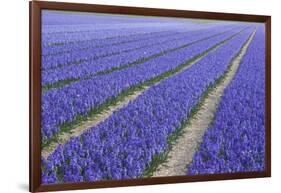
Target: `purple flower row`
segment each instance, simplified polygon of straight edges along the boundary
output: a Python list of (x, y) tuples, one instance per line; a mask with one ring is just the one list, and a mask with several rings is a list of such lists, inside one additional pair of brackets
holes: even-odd
[[(110, 40), (102, 40), (107, 43), (97, 45), (92, 42), (86, 42), (91, 45), (86, 49), (76, 49), (81, 46), (78, 44), (71, 44), (74, 46), (65, 45), (69, 49), (73, 48), (75, 49), (68, 52), (64, 53), (59, 53), (58, 55), (42, 56), (42, 66), (43, 70), (47, 70), (50, 68), (61, 67), (73, 64), (75, 64), (98, 59), (99, 58), (119, 54), (123, 52), (131, 52), (143, 48), (142, 50), (146, 49), (145, 48), (160, 44), (177, 40), (183, 40), (191, 35), (190, 32), (171, 32), (163, 32), (148, 34), (141, 36), (126, 37), (126, 42), (117, 43), (115, 46), (116, 39)], [(195, 35), (200, 32), (191, 33)], [(53, 49), (50, 47), (46, 49)], [(101, 40), (98, 41), (101, 42)], [(120, 42), (120, 40), (117, 41)]]
[[(171, 30), (175, 32), (188, 29), (188, 25), (192, 28), (197, 27), (191, 23), (180, 24), (173, 22), (156, 23), (154, 22), (148, 22), (146, 23), (133, 23), (129, 25), (126, 23), (104, 24), (96, 24), (94, 25), (90, 24), (86, 26), (92, 28), (90, 31), (88, 31), (77, 33), (70, 33), (46, 34), (42, 33), (42, 44), (45, 48), (45, 46), (50, 46), (60, 44), (66, 44), (69, 42), (85, 40), (98, 39), (110, 38), (112, 37), (128, 35), (141, 32), (146, 32), (151, 31), (149, 32), (166, 31)], [(82, 26), (77, 25), (73, 25), (73, 27), (79, 28)], [(64, 27), (63, 25), (59, 27)]]
[[(104, 75), (94, 77), (88, 80), (82, 80), (58, 89), (52, 89), (43, 94), (42, 99), (42, 139), (48, 139), (60, 131), (60, 125), (67, 122), (74, 120), (77, 115), (85, 115), (90, 111), (98, 107), (108, 100), (119, 95), (131, 87), (141, 84), (145, 81), (153, 78), (173, 69), (222, 41), (228, 38), (236, 32), (228, 32), (179, 50), (175, 52), (171, 52), (130, 68), (117, 71)], [(239, 35), (244, 37), (245, 33), (249, 33), (250, 30), (247, 31)]]
[[(141, 47), (128, 52), (124, 52), (120, 54), (102, 58), (96, 60), (92, 60), (86, 61), (78, 65), (74, 64), (60, 68), (52, 70), (44, 71), (42, 73), (42, 85), (47, 85), (52, 84), (58, 81), (72, 79), (80, 79), (86, 77), (92, 76), (99, 72), (109, 70), (113, 68), (121, 67), (150, 57), (155, 55), (164, 53), (170, 50), (182, 47), (187, 45), (193, 42), (217, 35), (218, 37), (225, 29), (225, 27), (215, 29), (207, 30), (203, 30), (199, 32), (192, 32), (179, 38), (172, 40), (164, 41), (161, 39), (156, 41), (152, 40), (148, 41), (143, 44), (139, 43), (134, 43), (130, 46), (126, 45), (120, 46), (119, 50), (126, 49), (132, 47)], [(93, 52), (92, 54), (86, 53), (86, 55), (80, 52), (81, 57), (91, 58), (95, 55), (99, 55), (100, 53)], [(45, 63), (45, 68), (55, 67), (60, 64), (51, 61), (50, 63)], [(241, 30), (244, 25), (232, 31), (225, 33), (229, 34), (232, 33), (236, 33)], [(107, 48), (105, 52), (109, 52), (112, 50)], [(117, 50), (113, 48), (113, 52)], [(143, 46), (145, 44), (148, 46)], [(152, 44), (150, 46), (147, 44)]]
[(213, 123), (206, 132), (199, 150), (195, 154), (192, 162), (188, 169), (188, 175), (223, 173), (239, 172), (264, 171), (265, 147), (265, 129), (264, 125), (265, 111), (265, 43), (264, 25), (258, 27), (257, 32), (244, 57), (241, 63), (238, 71), (235, 77), (225, 91), (220, 103)]
[[(226, 70), (231, 60), (238, 52), (241, 48), (243, 44), (249, 36), (251, 31), (247, 30), (229, 41), (197, 62), (186, 70), (161, 82), (157, 85), (151, 87), (135, 100), (131, 102), (125, 107), (115, 112), (106, 120), (100, 124), (88, 130), (78, 137), (73, 138), (65, 144), (58, 147), (46, 160), (42, 159), (42, 184), (90, 181), (95, 181), (111, 179), (127, 179), (140, 177), (145, 168), (148, 166), (154, 155), (161, 153), (167, 148), (167, 137), (181, 125), (187, 118), (191, 110), (198, 102), (204, 91), (220, 77), (221, 77)], [(158, 69), (166, 63), (157, 63)], [(173, 55), (170, 59), (177, 60), (178, 56)]]
[[(132, 42), (135, 40), (140, 40), (145, 39), (156, 36), (160, 36), (165, 34), (169, 35), (170, 34), (180, 34), (197, 30), (201, 30), (214, 28), (222, 26), (228, 27), (229, 26), (233, 26), (233, 24), (229, 24), (217, 24), (202, 26), (194, 25), (190, 24), (185, 26), (185, 28), (179, 29), (163, 29), (161, 32), (161, 28), (156, 30), (154, 28), (143, 30), (130, 31), (135, 33), (129, 33), (125, 35), (120, 35), (116, 32), (115, 36), (110, 37), (101, 39), (102, 38), (93, 37), (85, 39), (84, 35), (80, 34), (80, 39), (76, 41), (71, 40), (66, 43), (60, 44), (50, 45), (42, 44), (42, 56), (55, 55), (76, 50), (84, 50), (90, 48), (96, 47), (97, 48), (102, 47), (109, 46), (113, 44), (118, 44), (126, 42)], [(91, 32), (86, 32), (89, 33)]]
[[(82, 39), (78, 41), (69, 42), (66, 44), (59, 45), (53, 46), (42, 46), (42, 54), (43, 58), (45, 58), (52, 57), (57, 55), (70, 53), (76, 51), (86, 50), (92, 48), (98, 48), (125, 43), (134, 42), (134, 41), (138, 41), (152, 37), (156, 37), (158, 36), (175, 34), (177, 32), (165, 31), (161, 31), (151, 32), (147, 31), (142, 33), (136, 32), (135, 34), (123, 36), (111, 37), (112, 38), (98, 39), (84, 40)], [(181, 33), (183, 32), (179, 32), (177, 33)]]

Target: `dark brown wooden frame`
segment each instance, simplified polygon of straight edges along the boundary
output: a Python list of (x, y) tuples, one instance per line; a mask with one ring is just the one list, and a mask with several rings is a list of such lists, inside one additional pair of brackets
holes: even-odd
[[(30, 158), (29, 165), (30, 170), (29, 181), (29, 188), (30, 192), (47, 191), (84, 189), (95, 188), (114, 187), (158, 184), (191, 182), (200, 181), (223, 180), (233, 179), (271, 177), (271, 17), (262, 15), (252, 15), (225, 13), (204, 12), (148, 8), (113, 6), (98, 5), (55, 2), (49, 2), (29, 1), (30, 17), (30, 96), (29, 100), (30, 108), (30, 145), (29, 154)], [(40, 129), (41, 122), (40, 118), (41, 106), (41, 56), (41, 9), (76, 11), (105, 13), (128, 14), (136, 15), (157, 16), (179, 17), (186, 18), (212, 19), (223, 20), (258, 22), (264, 22), (266, 26), (266, 107), (265, 125), (266, 127), (266, 157), (265, 164), (266, 168), (264, 172), (252, 172), (225, 174), (218, 174), (190, 176), (158, 177), (154, 178), (127, 180), (92, 182), (87, 182), (67, 184), (41, 185), (41, 172), (40, 168), (41, 160), (41, 150), (40, 146), (41, 142)]]

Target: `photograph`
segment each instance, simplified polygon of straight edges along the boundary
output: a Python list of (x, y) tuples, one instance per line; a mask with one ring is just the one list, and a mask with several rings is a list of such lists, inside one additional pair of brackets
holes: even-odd
[(41, 184), (45, 185), (153, 178), (180, 176), (192, 176), (216, 174), (229, 174), (266, 171), (266, 27), (265, 22), (234, 21), (214, 19), (204, 19), (139, 15), (41, 9), (41, 42), (37, 42), (40, 47), (40, 78), (40, 110), (41, 127), (40, 134), (41, 164), (40, 173)]

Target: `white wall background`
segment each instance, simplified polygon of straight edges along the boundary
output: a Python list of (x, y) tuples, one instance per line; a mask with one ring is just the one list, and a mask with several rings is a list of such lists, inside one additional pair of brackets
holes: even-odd
[[(0, 192), (28, 192), (28, 121), (29, 117), (28, 112), (28, 74), (29, 70), (28, 59), (28, 36), (28, 1), (24, 0), (7, 0), (2, 2), (0, 14), (0, 76), (0, 181)], [(280, 5), (278, 11), (278, 0), (268, 0), (165, 0), (84, 0), (67, 0), (73, 2), (101, 4), (162, 8), (207, 11), (228, 12), (254, 14), (266, 14), (272, 16), (272, 134), (272, 178), (207, 182), (188, 183), (182, 184), (165, 185), (143, 186), (123, 188), (115, 188), (94, 190), (97, 193), (107, 193), (120, 192), (134, 193), (158, 191), (163, 193), (178, 192), (188, 192), (193, 193), (200, 192), (217, 193), (226, 192), (230, 193), (247, 192), (263, 193), (266, 192), (271, 193), (281, 191), (280, 178), (281, 180), (281, 128), (280, 118), (281, 110), (281, 92), (280, 88), (281, 78), (281, 62), (280, 58), (281, 52), (281, 18)], [(74, 192), (92, 192), (93, 190), (86, 190)]]

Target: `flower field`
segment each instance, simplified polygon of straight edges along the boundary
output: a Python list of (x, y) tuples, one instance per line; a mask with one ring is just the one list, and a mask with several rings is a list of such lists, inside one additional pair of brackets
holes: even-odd
[[(247, 42), (251, 42), (240, 62), (239, 68), (230, 83), (224, 91), (212, 122), (206, 130), (191, 163), (186, 163), (186, 175), (255, 171), (264, 171), (265, 131), (264, 123), (265, 99), (265, 55), (264, 24), (252, 23), (217, 21), (201, 22), (189, 19), (97, 14), (53, 11), (42, 11), (42, 51), (41, 64), (42, 74), (41, 78), (42, 92), (41, 131), (42, 149), (55, 148), (46, 157), (42, 157), (42, 183), (46, 184), (140, 178), (150, 171), (153, 177), (153, 172), (161, 163), (156, 159), (169, 151), (184, 128), (199, 108), (203, 98), (207, 96), (211, 89), (216, 87), (226, 75), (235, 59)], [(71, 136), (79, 126), (117, 105), (121, 106), (105, 120), (86, 128), (79, 135)], [(135, 99), (129, 100), (131, 95), (140, 93)], [(68, 136), (66, 141), (59, 141), (61, 136)]]

